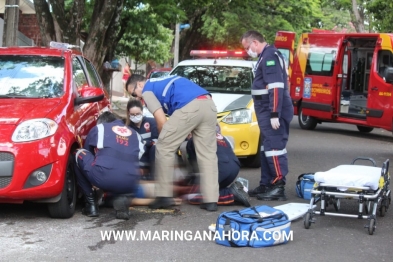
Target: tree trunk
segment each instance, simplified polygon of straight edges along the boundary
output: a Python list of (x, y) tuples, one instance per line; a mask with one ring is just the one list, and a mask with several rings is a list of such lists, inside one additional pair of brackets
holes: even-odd
[(46, 0), (35, 0), (33, 1), (36, 13), (37, 20), (40, 27), (41, 41), (41, 46), (49, 46), (50, 41), (55, 40), (56, 38), (54, 23), (52, 16), (50, 12), (49, 6)]
[(353, 21), (355, 28), (358, 34), (359, 33), (365, 32), (364, 25), (364, 13), (360, 14), (358, 7), (357, 1), (356, 0), (352, 0), (352, 7), (355, 20)]
[[(203, 23), (202, 17), (205, 12), (206, 12), (206, 8), (202, 10), (198, 11), (195, 14), (195, 15), (190, 23), (190, 29), (187, 29), (184, 35), (184, 41), (181, 41), (180, 44), (184, 43), (183, 44), (181, 48), (180, 47), (181, 53), (179, 56), (179, 61), (181, 61), (189, 57), (190, 51), (193, 48), (199, 46), (197, 45), (201, 42), (200, 40), (204, 38), (199, 29), (201, 28), (204, 22)], [(180, 35), (183, 36), (183, 34)]]
[(100, 0), (102, 1), (95, 1), (95, 3), (92, 18), (90, 22), (91, 27), (84, 48), (84, 55), (97, 67), (105, 85), (108, 86), (110, 82), (110, 75), (105, 73), (104, 70), (103, 64), (105, 60), (110, 62), (113, 58), (115, 43), (119, 24), (120, 16), (124, 0)]

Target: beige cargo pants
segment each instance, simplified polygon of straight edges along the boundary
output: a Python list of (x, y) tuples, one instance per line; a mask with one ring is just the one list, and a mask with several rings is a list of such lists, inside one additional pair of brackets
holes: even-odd
[(175, 111), (164, 125), (157, 142), (156, 147), (156, 166), (155, 175), (157, 180), (156, 193), (157, 197), (173, 197), (173, 180), (175, 156), (178, 149), (189, 133), (192, 133), (200, 172), (200, 187), (205, 203), (217, 202), (219, 196), (218, 173), (216, 133), (217, 113), (216, 107), (210, 96), (195, 99), (182, 108)]

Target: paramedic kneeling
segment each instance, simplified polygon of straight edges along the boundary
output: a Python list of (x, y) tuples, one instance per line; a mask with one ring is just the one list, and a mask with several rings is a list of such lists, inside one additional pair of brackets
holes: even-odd
[[(158, 140), (156, 146), (156, 160), (155, 174), (157, 182), (156, 193), (156, 199), (149, 207), (154, 209), (161, 208), (167, 208), (173, 205), (173, 180), (175, 157), (176, 152), (189, 133), (193, 134), (197, 157), (201, 173), (201, 191), (204, 201), (200, 207), (209, 211), (216, 211), (218, 198), (218, 171), (216, 151), (217, 147), (215, 130), (217, 109), (208, 92), (204, 89), (186, 78), (175, 76), (147, 80), (141, 75), (134, 74), (127, 80), (127, 89), (133, 97), (143, 98), (149, 110), (154, 116), (156, 120), (159, 133)], [(167, 119), (165, 114), (169, 115), (169, 119)]]
[(255, 112), (260, 130), (263, 137), (263, 141), (261, 149), (261, 176), (260, 185), (253, 190), (248, 191), (250, 196), (256, 196), (261, 200), (286, 200), (285, 191), (285, 177), (288, 172), (288, 165), (286, 145), (288, 140), (289, 132), (289, 125), (293, 117), (294, 111), (291, 99), (288, 90), (288, 76), (285, 61), (283, 56), (277, 48), (266, 43), (263, 36), (258, 31), (248, 31), (242, 36), (241, 41), (242, 45), (250, 56), (255, 58), (259, 55), (254, 71), (255, 78), (252, 85), (252, 89), (251, 93), (254, 101)]
[(98, 188), (106, 192), (116, 195), (113, 205), (116, 212), (116, 218), (121, 219), (129, 219), (129, 200), (125, 195), (130, 196), (136, 192), (140, 176), (139, 164), (139, 160), (144, 151), (144, 146), (141, 138), (139, 134), (130, 128), (125, 126), (122, 120), (118, 120), (111, 112), (105, 112), (98, 117), (96, 126), (90, 130), (85, 142), (84, 149), (78, 149), (76, 153), (76, 160), (75, 171), (78, 183), (84, 193), (86, 205), (82, 212), (85, 216), (94, 217), (99, 216), (97, 202), (92, 187)]
[[(219, 194), (218, 205), (230, 205), (237, 203), (244, 205), (248, 208), (250, 205), (247, 194), (244, 190), (244, 187), (240, 182), (235, 180), (240, 170), (240, 163), (233, 151), (233, 148), (230, 142), (221, 134), (219, 125), (217, 124), (216, 130), (217, 130), (216, 138), (217, 142), (217, 148), (218, 170), (219, 174), (218, 178), (219, 188)], [(187, 143), (186, 150), (189, 162), (194, 173), (199, 173), (199, 169), (195, 152), (195, 148), (192, 136)], [(188, 202), (191, 204), (199, 204), (203, 198), (198, 192), (198, 185), (194, 185), (188, 196)]]
[(140, 160), (141, 168), (148, 171), (148, 175), (143, 177), (147, 180), (154, 180), (155, 153), (155, 145), (157, 141), (158, 137), (158, 133), (157, 126), (155, 119), (150, 117), (143, 116), (143, 106), (141, 101), (136, 99), (130, 99), (127, 104), (127, 112), (126, 125), (130, 127), (140, 134), (142, 138), (145, 145), (146, 151), (142, 158)]

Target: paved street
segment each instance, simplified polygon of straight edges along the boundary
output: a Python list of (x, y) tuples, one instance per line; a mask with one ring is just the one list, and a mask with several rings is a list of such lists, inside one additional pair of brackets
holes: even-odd
[[(132, 261), (264, 261), (388, 261), (393, 261), (393, 211), (391, 206), (385, 217), (377, 217), (377, 229), (371, 237), (363, 226), (369, 221), (337, 217), (319, 217), (309, 230), (304, 229), (303, 220), (299, 219), (292, 223), (293, 240), (286, 245), (264, 248), (233, 248), (221, 246), (209, 241), (113, 241), (102, 241), (100, 232), (104, 230), (129, 230), (138, 234), (149, 231), (156, 232), (179, 230), (197, 232), (207, 231), (208, 225), (214, 222), (221, 211), (243, 208), (239, 206), (220, 207), (218, 212), (207, 212), (196, 206), (184, 204), (174, 211), (168, 213), (154, 212), (142, 207), (133, 209), (132, 219), (128, 221), (114, 220), (114, 210), (102, 207), (100, 218), (88, 218), (81, 215), (81, 208), (79, 204), (74, 218), (63, 220), (50, 219), (45, 206), (37, 204), (7, 205), (2, 204), (0, 214), (0, 245), (1, 261)], [(374, 158), (379, 166), (389, 157), (393, 162), (393, 138), (391, 133), (378, 128), (369, 134), (362, 134), (357, 131), (356, 126), (324, 123), (312, 131), (300, 130), (295, 116), (291, 126), (288, 150), (290, 172), (287, 181), (288, 202), (308, 203), (297, 197), (294, 188), (298, 175), (308, 172), (323, 171), (341, 164), (349, 164), (355, 156), (365, 156)], [(251, 186), (256, 186), (259, 180), (259, 169), (242, 168), (240, 176), (249, 179)], [(343, 200), (340, 208), (344, 212), (357, 212), (357, 201)], [(285, 202), (265, 202), (251, 199), (252, 205), (279, 205)]]

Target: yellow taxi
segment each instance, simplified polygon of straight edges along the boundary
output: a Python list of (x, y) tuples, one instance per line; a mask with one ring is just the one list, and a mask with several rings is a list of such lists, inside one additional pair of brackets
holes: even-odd
[(243, 51), (224, 51), (202, 50), (192, 50), (190, 55), (199, 58), (181, 61), (169, 74), (185, 77), (196, 83), (210, 92), (218, 110), (217, 119), (220, 124), (222, 134), (230, 139), (234, 144), (234, 152), (244, 166), (251, 167), (260, 167), (260, 133), (255, 114), (253, 101), (251, 95), (251, 89), (253, 78), (253, 68), (255, 65), (255, 61), (244, 60), (249, 56)]

